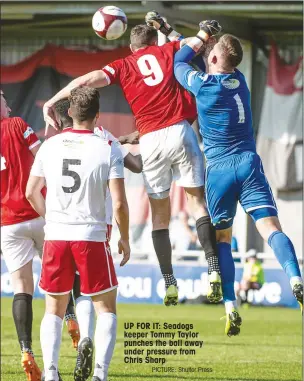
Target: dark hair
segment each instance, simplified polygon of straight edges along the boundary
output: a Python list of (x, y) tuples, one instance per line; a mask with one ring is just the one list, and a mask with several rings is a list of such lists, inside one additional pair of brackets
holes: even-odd
[(132, 46), (133, 49), (138, 49), (145, 46), (152, 45), (153, 45), (155, 41), (157, 41), (158, 36), (157, 31), (154, 27), (147, 26), (146, 24), (141, 24), (136, 26), (131, 29), (130, 38), (130, 42)]
[(69, 98), (65, 98), (56, 102), (54, 105), (55, 113), (59, 122), (60, 122), (59, 127), (60, 130), (67, 127), (72, 127), (73, 125), (73, 121), (71, 117), (70, 117), (68, 113), (68, 109), (70, 108), (70, 103), (68, 99)]
[(243, 57), (243, 51), (242, 46), (238, 38), (230, 34), (223, 34), (225, 35), (221, 36), (218, 42), (219, 45), (223, 55), (227, 64), (230, 68), (234, 68), (238, 66), (241, 62)]
[(99, 93), (97, 89), (84, 86), (85, 87), (79, 87), (72, 90), (69, 97), (71, 117), (77, 121), (80, 122), (86, 121), (90, 121), (94, 119), (99, 110)]

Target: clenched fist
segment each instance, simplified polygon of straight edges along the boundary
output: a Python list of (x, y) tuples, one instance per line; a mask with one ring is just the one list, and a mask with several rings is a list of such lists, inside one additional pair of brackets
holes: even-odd
[(199, 23), (200, 30), (205, 32), (209, 37), (213, 36), (219, 33), (222, 29), (221, 25), (215, 20), (206, 20)]
[(168, 36), (172, 31), (173, 30), (169, 24), (165, 22), (165, 21), (161, 15), (156, 11), (151, 11), (147, 13), (145, 17), (145, 21), (147, 25), (153, 27), (157, 30), (158, 30), (166, 36)]

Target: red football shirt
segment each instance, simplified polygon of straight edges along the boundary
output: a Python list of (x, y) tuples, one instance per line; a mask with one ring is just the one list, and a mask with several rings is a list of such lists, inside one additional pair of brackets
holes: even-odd
[(118, 84), (122, 87), (125, 97), (129, 104), (135, 117), (136, 122), (136, 126), (141, 135), (167, 127), (186, 119), (191, 123), (195, 120), (197, 115), (195, 102), (188, 92), (177, 82), (174, 76), (174, 55), (180, 48), (180, 41), (168, 43), (162, 46), (150, 46), (143, 48), (123, 59), (117, 60), (101, 69), (106, 73), (109, 84)]
[(19, 117), (1, 119), (1, 226), (14, 224), (27, 221), (39, 217), (27, 200), (25, 196), (26, 187), (32, 165), (34, 161), (34, 157), (29, 150), (41, 143), (31, 127)]

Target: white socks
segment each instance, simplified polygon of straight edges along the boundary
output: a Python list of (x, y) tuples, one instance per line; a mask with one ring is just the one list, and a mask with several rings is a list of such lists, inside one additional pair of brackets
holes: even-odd
[[(95, 363), (94, 376), (99, 377), (101, 381), (106, 381), (110, 362), (112, 358), (116, 340), (117, 324), (117, 319), (115, 314), (111, 313), (101, 313), (97, 319), (95, 334)], [(45, 376), (45, 381), (55, 380), (58, 381), (58, 364), (62, 333), (63, 319), (51, 314), (45, 314), (41, 323), (40, 332), (40, 339), (43, 357)], [(88, 337), (92, 339), (94, 328), (94, 309), (90, 298), (84, 297), (80, 297), (76, 306), (77, 316), (80, 328), (81, 338)]]
[(99, 377), (101, 381), (107, 381), (108, 368), (113, 355), (114, 348), (116, 340), (117, 324), (117, 319), (115, 314), (111, 313), (102, 313), (98, 315), (95, 333), (95, 363), (94, 376)]
[(292, 289), (293, 288), (295, 284), (303, 284), (303, 281), (301, 277), (293, 276), (295, 277), (291, 277), (290, 279), (290, 283)]
[(45, 314), (42, 320), (40, 330), (40, 339), (43, 357), (44, 366), (45, 372), (45, 381), (52, 380), (58, 380), (57, 372), (58, 370), (58, 362), (61, 342), (62, 334), (63, 319), (55, 315), (51, 314)]
[(80, 343), (85, 337), (89, 337), (93, 341), (94, 330), (95, 322), (95, 312), (91, 297), (87, 296), (80, 296), (75, 300), (76, 308), (76, 314), (79, 326), (80, 334)]
[(237, 309), (237, 302), (236, 300), (234, 301), (229, 301), (225, 302), (225, 307), (226, 313), (231, 313), (232, 311)]

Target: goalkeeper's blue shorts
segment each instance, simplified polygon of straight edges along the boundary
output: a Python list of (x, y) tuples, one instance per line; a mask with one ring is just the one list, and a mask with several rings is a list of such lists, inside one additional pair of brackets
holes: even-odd
[(265, 175), (260, 157), (254, 152), (245, 152), (241, 154), (236, 154), (222, 160), (219, 160), (210, 164), (207, 163), (205, 184), (207, 204), (212, 221), (217, 230), (226, 229), (232, 226), (236, 211), (238, 201), (245, 211), (256, 221), (262, 218), (272, 216), (277, 216), (277, 207), (270, 187)]

